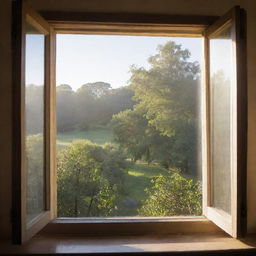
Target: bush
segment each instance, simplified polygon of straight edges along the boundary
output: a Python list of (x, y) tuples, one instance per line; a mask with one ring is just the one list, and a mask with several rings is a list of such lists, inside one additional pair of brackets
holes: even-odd
[(72, 144), (73, 145), (68, 148), (59, 152), (57, 162), (58, 202), (58, 216), (73, 217), (77, 217), (81, 216), (86, 217), (108, 216), (114, 211), (122, 186), (123, 177), (126, 166), (125, 158), (108, 145), (105, 150), (102, 146), (83, 140)]
[(146, 190), (148, 197), (139, 211), (140, 216), (182, 216), (192, 215), (197, 216), (201, 215), (201, 205), (202, 197), (201, 186), (200, 182), (197, 182), (190, 179), (186, 179), (177, 173), (173, 173), (172, 175), (168, 176), (163, 176), (161, 175), (152, 180), (153, 186)]

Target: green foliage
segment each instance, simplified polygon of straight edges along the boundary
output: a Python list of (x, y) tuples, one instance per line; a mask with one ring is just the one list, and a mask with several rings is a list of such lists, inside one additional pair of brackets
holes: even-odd
[(73, 90), (72, 90), (71, 86), (70, 86), (66, 84), (61, 84), (63, 85), (59, 85), (56, 89), (56, 98), (57, 122), (57, 126), (59, 131), (67, 131), (73, 128), (74, 127), (75, 117), (75, 110), (73, 106), (75, 105), (74, 94)]
[(118, 195), (122, 192), (122, 179), (124, 175), (126, 164), (124, 157), (111, 146), (109, 145), (105, 146), (105, 148), (87, 141), (78, 141), (68, 148), (59, 152), (57, 166), (58, 164), (58, 173), (57, 177), (58, 189), (58, 216), (71, 216), (75, 217), (82, 216), (109, 216), (115, 210), (115, 206), (118, 199)]
[[(143, 204), (143, 203), (147, 198), (147, 194), (144, 189), (151, 187), (152, 185), (151, 181), (153, 177), (161, 175), (165, 176), (168, 175), (168, 171), (166, 169), (162, 168), (158, 165), (152, 164), (148, 165), (147, 163), (143, 162), (138, 162), (129, 166), (128, 171), (124, 179), (124, 193), (125, 194), (121, 195), (120, 202), (118, 205), (118, 213), (117, 211), (118, 216), (138, 216), (139, 214), (138, 210)], [(130, 200), (132, 202), (127, 205)]]
[(149, 162), (155, 161), (160, 163), (167, 168), (175, 168), (183, 172), (195, 173), (196, 169), (197, 155), (197, 142), (201, 140), (197, 137), (198, 111), (199, 79), (199, 67), (198, 63), (189, 61), (190, 54), (188, 50), (184, 50), (178, 45), (171, 41), (163, 45), (158, 47), (158, 53), (150, 58), (149, 62), (151, 66), (148, 70), (141, 68), (133, 67), (131, 71), (130, 87), (134, 92), (134, 100), (136, 100), (136, 105), (131, 109), (113, 116), (112, 123), (115, 141), (132, 156), (133, 160), (143, 159)]
[(79, 130), (84, 130), (93, 129), (99, 126), (106, 126), (111, 119), (113, 115), (119, 112), (132, 107), (134, 103), (132, 99), (133, 93), (130, 89), (124, 87), (117, 89), (112, 89), (109, 83), (97, 82), (95, 83), (88, 83), (83, 85), (75, 92), (66, 88), (63, 88), (63, 85), (57, 87), (57, 128), (59, 132), (73, 131), (74, 129)]
[[(119, 216), (124, 215), (156, 216), (201, 215), (201, 186), (199, 182), (185, 178), (183, 173), (190, 173), (195, 178), (197, 167), (197, 144), (199, 140), (197, 133), (199, 120), (198, 116), (199, 74), (199, 63), (189, 61), (190, 53), (179, 45), (171, 41), (159, 47), (157, 53), (149, 59), (150, 68), (146, 69), (132, 66), (129, 86), (116, 89), (112, 89), (109, 83), (100, 82), (83, 84), (76, 92), (68, 85), (61, 85), (57, 87), (57, 122), (58, 132), (62, 134), (58, 137), (66, 148), (59, 151), (57, 156), (58, 186), (58, 216), (75, 217)], [(38, 200), (43, 193), (43, 144), (42, 135), (35, 135), (27, 137), (28, 171), (30, 176), (28, 194), (29, 205), (34, 213), (39, 207), (42, 202)], [(37, 104), (43, 95), (43, 87), (30, 85), (26, 90), (28, 102), (26, 102), (27, 124), (27, 134), (37, 134), (43, 126), (41, 104)], [(115, 144), (106, 144), (101, 146), (85, 140), (75, 142), (76, 138), (86, 138), (101, 144), (109, 140), (112, 135), (108, 128), (113, 129), (113, 136)], [(125, 158), (131, 158), (134, 163), (128, 166)], [(172, 171), (180, 171), (181, 175)], [(106, 128), (103, 132), (102, 126)]]
[(126, 110), (121, 112), (116, 115), (114, 115), (111, 122), (111, 126), (113, 130), (114, 134), (114, 141), (119, 144), (122, 148), (126, 150), (128, 154), (132, 157), (133, 161), (140, 159), (145, 155), (149, 145), (148, 144), (150, 143), (149, 138), (146, 133), (147, 125), (147, 120), (140, 114), (132, 110)]
[(88, 83), (81, 86), (80, 90), (84, 90), (88, 92), (88, 94), (89, 94), (95, 98), (98, 98), (105, 94), (109, 94), (107, 93), (110, 92), (111, 86), (109, 83), (101, 82), (95, 82), (93, 83)]
[(182, 216), (192, 215), (197, 216), (201, 215), (201, 208), (202, 200), (201, 187), (200, 183), (183, 177), (179, 173), (174, 173), (169, 176), (163, 176), (161, 175), (152, 180), (153, 185), (152, 188), (146, 189), (148, 197), (139, 211), (140, 216)]
[[(111, 88), (110, 84), (102, 82), (97, 82), (93, 83), (88, 83), (81, 86), (77, 91), (73, 91), (71, 85), (63, 84), (56, 87), (56, 104), (57, 128), (58, 132), (66, 132), (76, 130), (82, 130), (93, 129), (99, 126), (106, 126), (111, 119), (113, 115), (123, 110), (132, 108), (134, 104), (133, 97), (133, 91), (127, 87), (123, 87), (116, 89)], [(43, 122), (43, 95), (44, 93), (43, 86), (28, 85), (26, 88), (26, 130), (27, 134), (36, 134), (42, 132)]]

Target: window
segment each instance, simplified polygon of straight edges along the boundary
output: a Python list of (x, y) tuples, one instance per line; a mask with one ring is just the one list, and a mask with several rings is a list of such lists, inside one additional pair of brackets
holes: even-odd
[[(13, 199), (15, 241), (20, 243), (27, 240), (44, 227), (50, 221), (56, 218), (56, 160), (55, 143), (56, 139), (55, 100), (55, 61), (56, 33), (107, 34), (117, 35), (174, 36), (204, 36), (205, 59), (204, 64), (201, 95), (202, 117), (201, 116), (202, 144), (203, 207), (203, 215), (234, 237), (241, 236), (243, 223), (246, 219), (245, 194), (246, 148), (246, 80), (244, 48), (245, 33), (243, 29), (243, 21), (242, 10), (237, 6), (225, 16), (217, 20), (210, 26), (205, 17), (191, 17), (193, 23), (185, 17), (165, 17), (160, 23), (158, 18), (139, 18), (135, 16), (125, 17), (110, 15), (96, 18), (88, 14), (85, 22), (83, 15), (78, 16), (72, 21), (71, 14), (66, 20), (65, 15), (58, 20), (48, 15), (49, 24), (39, 15), (21, 3), (16, 9), (16, 23), (22, 27), (16, 26), (16, 43), (14, 79), (15, 85), (15, 112), (14, 179), (14, 201)], [(40, 164), (33, 168), (29, 168), (34, 164), (30, 149), (31, 141), (25, 137), (35, 122), (39, 122), (37, 126), (32, 129), (39, 129), (43, 136), (33, 135), (36, 148), (40, 153)], [(135, 219), (137, 223), (154, 225), (159, 219), (154, 220), (144, 219)], [(33, 124), (29, 123), (31, 109), (37, 110), (39, 114)], [(45, 86), (39, 87), (28, 86), (30, 79), (36, 76), (42, 80), (33, 82)], [(41, 47), (40, 56), (31, 58), (31, 50), (35, 47)], [(31, 74), (30, 65), (38, 65), (37, 74)], [(38, 90), (37, 98), (29, 96), (30, 89)], [(92, 226), (94, 221), (87, 220)], [(30, 183), (32, 178), (36, 183)], [(107, 220), (99, 220), (107, 223)], [(167, 218), (165, 222), (171, 220)]]
[(202, 42), (202, 37), (164, 37), (109, 35), (89, 35), (57, 34), (56, 43), (56, 105), (57, 127), (57, 217), (127, 217), (200, 216), (202, 212), (202, 194), (200, 156), (201, 138), (200, 121), (200, 93)]

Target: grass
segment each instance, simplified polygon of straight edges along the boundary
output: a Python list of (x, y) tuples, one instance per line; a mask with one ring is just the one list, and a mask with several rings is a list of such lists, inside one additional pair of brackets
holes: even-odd
[(57, 134), (57, 147), (58, 149), (62, 149), (71, 145), (72, 142), (83, 139), (89, 140), (97, 144), (103, 145), (104, 144), (113, 140), (113, 135), (111, 131), (107, 129), (94, 129), (96, 130), (76, 131), (66, 132)]
[(132, 165), (128, 171), (127, 180), (126, 178), (127, 192), (128, 190), (130, 192), (130, 196), (136, 200), (142, 200), (146, 199), (146, 197), (145, 188), (149, 187), (153, 184), (151, 182), (152, 178), (161, 175), (167, 175), (168, 173), (166, 169), (164, 169), (157, 165), (149, 165), (146, 163), (141, 162), (133, 165)]
[[(157, 165), (152, 165), (154, 164), (149, 165), (143, 162), (138, 162), (137, 164), (132, 164), (129, 168), (126, 176), (124, 182), (124, 189), (126, 192), (126, 194), (122, 195), (120, 199), (120, 202), (118, 211), (119, 215), (128, 216), (133, 216), (138, 215), (138, 209), (141, 205), (143, 201), (147, 198), (147, 193), (146, 195), (145, 189), (152, 186), (151, 182), (152, 178), (161, 175), (168, 175), (168, 171), (165, 169)], [(131, 205), (127, 208), (127, 201), (134, 202), (132, 203), (136, 205)]]

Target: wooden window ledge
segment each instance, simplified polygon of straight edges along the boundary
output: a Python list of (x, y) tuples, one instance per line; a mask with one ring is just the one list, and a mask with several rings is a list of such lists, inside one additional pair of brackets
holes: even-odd
[(127, 254), (140, 255), (198, 255), (216, 255), (220, 256), (225, 255), (256, 255), (256, 235), (245, 238), (240, 240), (232, 238), (225, 234), (220, 234), (210, 235), (200, 234), (157, 236), (141, 236), (97, 237), (87, 237), (80, 235), (58, 235), (38, 235), (23, 245), (14, 245), (2, 242), (0, 244), (0, 255), (15, 255), (19, 254), (32, 255), (40, 254), (75, 255), (92, 255), (123, 255)]

